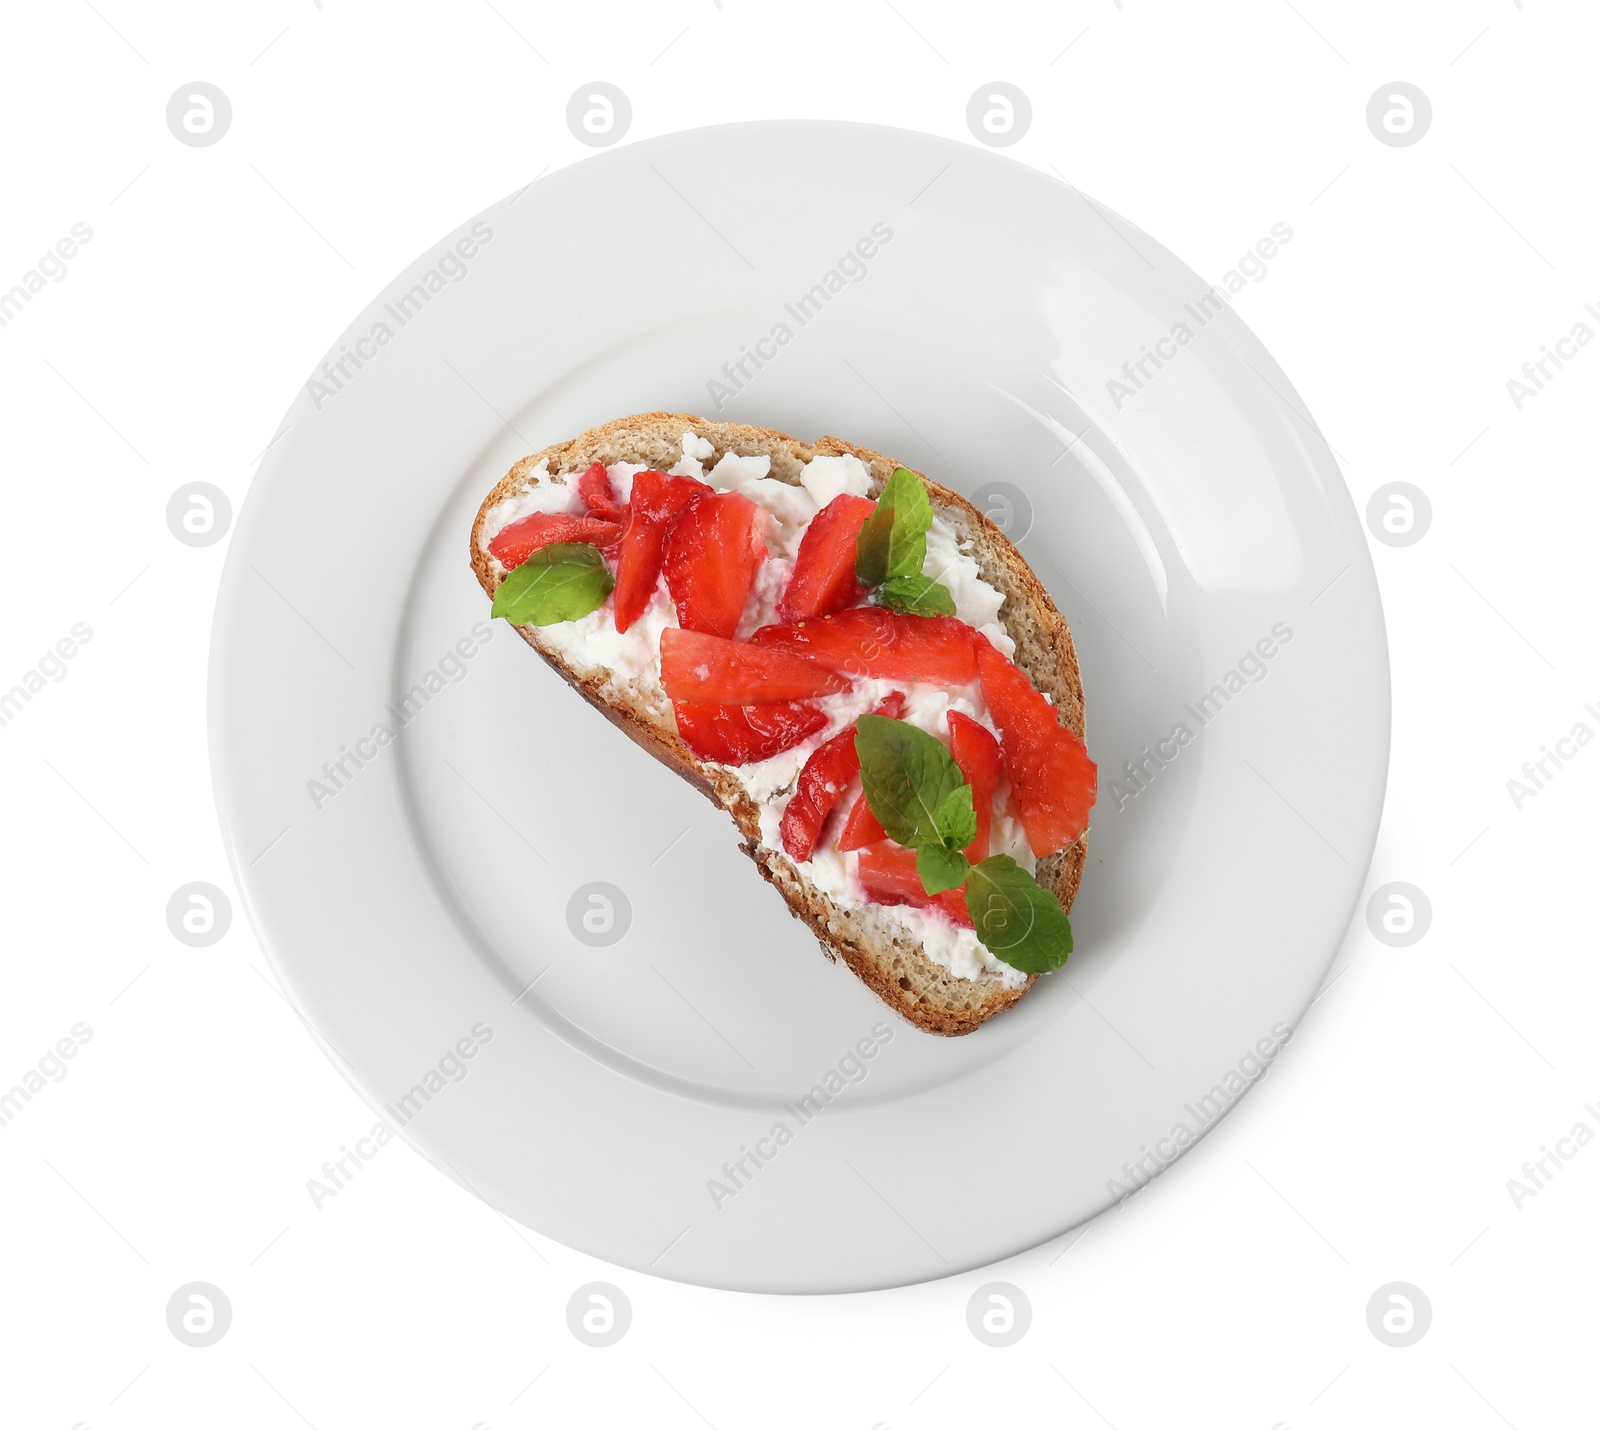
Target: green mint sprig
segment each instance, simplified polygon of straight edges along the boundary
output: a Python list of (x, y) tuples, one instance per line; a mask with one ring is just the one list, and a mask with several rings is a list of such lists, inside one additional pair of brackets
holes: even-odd
[(856, 578), (866, 587), (877, 587), (894, 577), (920, 575), (926, 556), (926, 536), (932, 525), (932, 506), (922, 480), (903, 466), (891, 474), (873, 512), (857, 534)]
[(858, 719), (855, 738), (864, 790), (870, 810), (891, 840), (916, 851), (918, 877), (929, 896), (964, 886), (964, 901), (980, 941), (996, 958), (1024, 972), (1042, 972), (1062, 967), (1073, 948), (1070, 924), (1059, 903), (1008, 855), (992, 855), (972, 866), (963, 852), (976, 836), (977, 823), (971, 789), (949, 751), (939, 740), (907, 722), (868, 714)]
[(506, 576), (496, 591), (491, 610), (492, 617), (504, 617), (514, 625), (543, 626), (577, 619), (599, 608), (615, 585), (595, 546), (583, 543), (555, 543), (541, 548)]

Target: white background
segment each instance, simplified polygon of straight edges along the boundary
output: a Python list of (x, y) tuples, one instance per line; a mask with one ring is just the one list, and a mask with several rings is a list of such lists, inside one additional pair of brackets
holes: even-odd
[[(1593, 633), (1596, 349), (1585, 348), (1519, 411), (1505, 385), (1600, 302), (1594, 238), (1593, 7), (1547, 0), (1437, 4), (1087, 0), (1055, 6), (685, 0), (627, 6), (286, 0), (245, 6), (64, 0), (5, 12), (3, 291), (81, 221), (94, 237), (0, 334), (2, 689), (81, 621), (94, 636), (0, 732), (6, 920), (0, 1083), (8, 1086), (80, 1021), (94, 1037), (1, 1132), (0, 1420), (25, 1427), (684, 1425), (1400, 1426), (1594, 1424), (1598, 1146), (1585, 1146), (1518, 1206), (1506, 1184), (1580, 1120), (1600, 1132), (1591, 874), (1599, 751), (1590, 746), (1518, 810), (1505, 783), (1600, 701)], [(568, 96), (598, 78), (631, 97), (631, 140), (731, 119), (857, 118), (971, 140), (964, 113), (975, 88), (1003, 78), (1031, 96), (1034, 124), (1009, 156), (1066, 177), (1216, 280), (1279, 221), (1296, 235), (1235, 305), (1283, 364), (1340, 457), (1356, 504), (1395, 479), (1426, 490), (1434, 519), (1421, 543), (1373, 549), (1388, 616), (1396, 703), (1388, 804), (1369, 887), (1405, 879), (1432, 899), (1433, 927), (1411, 948), (1384, 947), (1357, 917), (1325, 992), (1267, 1077), (1216, 1132), (1146, 1191), (1082, 1231), (983, 1273), (877, 1295), (792, 1300), (711, 1292), (612, 1269), (508, 1223), (393, 1141), (337, 1196), (314, 1207), (305, 1183), (374, 1122), (275, 990), (227, 874), (207, 780), (203, 694), (212, 597), (227, 545), (187, 548), (167, 531), (167, 497), (188, 481), (215, 482), (239, 505), (285, 406), (353, 314), (424, 247), (493, 200), (588, 154), (564, 122)], [(195, 879), (228, 889), (236, 918), (222, 942), (192, 950), (167, 932), (168, 896)], [(165, 126), (168, 96), (198, 78), (228, 93), (234, 124), (215, 147), (183, 147)], [(994, 1350), (967, 1331), (967, 1297), (992, 1278), (1024, 1289), (1034, 1322), (1019, 1345)], [(595, 1350), (567, 1331), (568, 1296), (595, 1279), (623, 1287), (635, 1319), (618, 1345)], [(1428, 93), (1433, 128), (1411, 148), (1381, 145), (1364, 121), (1369, 95), (1398, 78)], [(167, 1330), (167, 1298), (195, 1279), (224, 1288), (235, 1318), (220, 1343), (196, 1350)], [(1427, 1336), (1398, 1350), (1368, 1331), (1367, 1300), (1391, 1280), (1420, 1286), (1434, 1309)], [(826, 196), (770, 193), (753, 173), (748, 200), (773, 212)]]

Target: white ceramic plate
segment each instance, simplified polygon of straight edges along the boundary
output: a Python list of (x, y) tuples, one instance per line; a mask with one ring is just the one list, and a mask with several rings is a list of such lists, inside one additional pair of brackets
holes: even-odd
[[(297, 396), (247, 498), (222, 582), (210, 661), (210, 745), (222, 825), (248, 910), (282, 984), (350, 1081), (442, 1169), (527, 1226), (617, 1264), (677, 1279), (761, 1291), (842, 1291), (905, 1283), (976, 1267), (1068, 1231), (1180, 1151), (1244, 1090), (1314, 996), (1351, 916), (1375, 840), (1387, 765), (1389, 689), (1381, 610), (1363, 533), (1331, 456), (1287, 379), (1235, 315), (1160, 245), (1072, 189), (992, 154), (926, 136), (843, 124), (771, 122), (684, 133), (611, 151), (541, 181), (443, 239), (377, 297), (330, 354), (344, 372)], [(861, 442), (921, 468), (1002, 517), (1074, 629), (1101, 785), (1069, 966), (971, 1037), (942, 1040), (900, 1022), (818, 946), (738, 852), (731, 822), (591, 711), (502, 624), (493, 629), (466, 556), (478, 502), (517, 457), (608, 419), (653, 408), (689, 411)], [(605, 947), (579, 940), (568, 910), (607, 921), (584, 887), (598, 881), (625, 893)], [(817, 1116), (799, 1101), (829, 1077), (841, 1090)]]

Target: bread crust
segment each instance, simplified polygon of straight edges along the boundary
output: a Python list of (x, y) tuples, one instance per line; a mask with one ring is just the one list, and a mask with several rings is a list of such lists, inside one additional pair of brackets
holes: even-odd
[[(829, 959), (842, 962), (897, 1013), (924, 1031), (949, 1036), (967, 1034), (1020, 1000), (1036, 983), (1038, 974), (1009, 989), (995, 973), (960, 979), (932, 961), (901, 928), (873, 911), (845, 909), (812, 886), (785, 854), (761, 847), (758, 808), (728, 771), (700, 762), (680, 739), (670, 715), (627, 706), (607, 692), (609, 674), (579, 672), (539, 642), (537, 627), (518, 626), (518, 634), (584, 698), (633, 740), (731, 815), (742, 837), (742, 848), (798, 917), (811, 928)], [(652, 412), (618, 419), (518, 461), (482, 502), (471, 532), (471, 564), (481, 586), (491, 600), (505, 572), (487, 550), (483, 527), (494, 506), (540, 482), (534, 470), (544, 461), (551, 477), (581, 473), (593, 462), (643, 462), (665, 469), (678, 462), (685, 429), (713, 444), (718, 460), (726, 452), (771, 458), (771, 476), (794, 483), (804, 464), (817, 455), (854, 455), (868, 468), (876, 495), (900, 462), (829, 436), (809, 445), (778, 431), (745, 424), (712, 422), (687, 414)], [(1049, 595), (1011, 540), (964, 497), (920, 474), (936, 510), (956, 528), (958, 543), (976, 558), (982, 575), (1005, 596), (998, 620), (1017, 643), (1015, 661), (1054, 702), (1062, 723), (1081, 737), (1085, 732), (1081, 678), (1069, 627)], [(1035, 876), (1069, 912), (1084, 874), (1086, 834), (1070, 847), (1039, 861)]]

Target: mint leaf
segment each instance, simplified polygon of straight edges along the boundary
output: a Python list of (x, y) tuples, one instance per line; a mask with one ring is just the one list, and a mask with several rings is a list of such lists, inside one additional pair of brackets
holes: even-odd
[(856, 574), (861, 584), (874, 588), (895, 577), (920, 575), (926, 556), (926, 534), (932, 525), (932, 506), (922, 480), (903, 466), (892, 473), (873, 512), (858, 532)]
[(932, 524), (932, 506), (923, 482), (909, 469), (897, 468), (886, 485), (883, 500), (889, 500), (895, 515), (889, 538), (886, 578), (920, 575), (926, 556), (926, 535)]
[(977, 832), (977, 819), (974, 806), (972, 787), (964, 783), (960, 788), (949, 792), (935, 811), (935, 823), (945, 849), (962, 850), (973, 841)]
[(506, 618), (511, 624), (541, 626), (577, 619), (600, 607), (615, 584), (595, 546), (581, 543), (555, 543), (540, 549), (507, 575), (495, 592), (490, 616)]
[(1064, 965), (1073, 947), (1070, 924), (1058, 901), (1008, 855), (993, 855), (973, 866), (965, 888), (965, 903), (981, 942), (1000, 960), (1026, 973), (1049, 972)]
[(879, 503), (857, 534), (856, 577), (862, 584), (869, 587), (881, 586), (887, 574), (889, 536), (894, 522), (894, 510), (880, 499)]
[[(959, 832), (959, 811), (950, 798), (967, 786), (957, 763), (939, 740), (905, 721), (868, 714), (858, 718), (854, 743), (860, 762), (863, 787), (871, 811), (891, 839), (905, 847), (946, 844), (945, 831)], [(970, 816), (972, 808), (969, 789), (965, 807)]]
[(953, 596), (947, 588), (932, 578), (919, 575), (892, 576), (876, 590), (872, 598), (874, 603), (905, 614), (928, 615), (956, 615), (956, 607)]
[(919, 878), (926, 892), (931, 896), (957, 887), (967, 878), (970, 867), (964, 853), (940, 845), (928, 844), (917, 849), (916, 865)]

